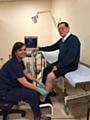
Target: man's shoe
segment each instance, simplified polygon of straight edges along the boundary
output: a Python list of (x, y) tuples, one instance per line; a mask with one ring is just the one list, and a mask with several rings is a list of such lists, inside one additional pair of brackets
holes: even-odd
[(55, 90), (53, 89), (49, 94), (49, 96), (53, 97), (59, 95), (59, 93)]
[(37, 117), (33, 119), (35, 120), (51, 120), (51, 117), (46, 117), (48, 116), (41, 115), (41, 117), (39, 118)]

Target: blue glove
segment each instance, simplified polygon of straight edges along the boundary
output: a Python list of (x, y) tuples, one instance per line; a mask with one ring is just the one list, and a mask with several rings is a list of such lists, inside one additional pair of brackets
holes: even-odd
[(49, 92), (42, 88), (38, 88), (37, 92), (38, 91), (42, 96), (45, 96), (49, 94)]
[(35, 81), (42, 87), (45, 87), (45, 85), (39, 80)]

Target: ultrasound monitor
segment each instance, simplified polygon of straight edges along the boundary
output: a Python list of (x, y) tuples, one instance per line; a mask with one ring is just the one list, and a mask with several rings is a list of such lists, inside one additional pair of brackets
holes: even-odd
[(34, 48), (37, 48), (37, 36), (28, 36), (24, 37), (24, 42), (26, 46), (26, 50), (29, 51), (30, 51)]

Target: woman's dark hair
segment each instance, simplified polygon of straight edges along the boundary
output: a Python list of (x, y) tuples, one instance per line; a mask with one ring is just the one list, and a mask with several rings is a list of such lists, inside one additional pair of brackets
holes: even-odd
[(25, 44), (21, 42), (16, 42), (13, 46), (11, 54), (13, 58), (14, 56), (15, 58), (15, 53), (16, 51), (24, 46), (25, 46)]
[(69, 24), (66, 22), (61, 22), (59, 23), (58, 23), (57, 27), (59, 27), (59, 25), (64, 24), (66, 26), (64, 27), (69, 27)]

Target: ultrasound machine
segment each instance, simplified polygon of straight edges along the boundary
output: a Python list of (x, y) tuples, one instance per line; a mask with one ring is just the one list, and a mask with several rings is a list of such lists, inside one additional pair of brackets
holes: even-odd
[(31, 56), (31, 51), (35, 48), (37, 48), (37, 38), (38, 40), (37, 36), (25, 36), (24, 38), (24, 42), (26, 46), (27, 54), (28, 57)]

